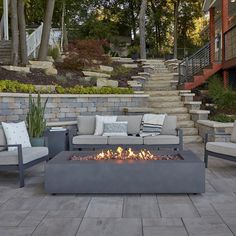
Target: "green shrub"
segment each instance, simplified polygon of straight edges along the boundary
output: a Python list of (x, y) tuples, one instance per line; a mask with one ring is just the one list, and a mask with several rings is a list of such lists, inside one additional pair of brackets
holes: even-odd
[(128, 75), (131, 71), (132, 70), (131, 68), (127, 68), (123, 66), (117, 66), (119, 67), (115, 67), (113, 71), (111, 72), (111, 76), (115, 77), (118, 76), (124, 76)]
[(220, 109), (230, 109), (235, 107), (236, 105), (236, 92), (234, 91), (230, 88), (224, 88), (223, 82), (222, 81), (220, 77), (213, 77), (208, 83), (208, 90), (209, 96), (217, 106)]
[(49, 48), (48, 52), (48, 56), (50, 56), (55, 60), (57, 60), (60, 56), (60, 49), (57, 47), (52, 47), (54, 48)]
[(236, 116), (229, 116), (222, 114), (218, 114), (220, 115), (217, 115), (210, 117), (210, 120), (220, 122), (227, 123), (234, 122), (236, 120)]
[[(91, 87), (87, 87), (77, 86), (69, 88), (65, 88), (61, 86), (57, 85), (56, 86), (56, 93), (61, 94), (133, 94), (133, 90), (130, 88), (121, 88), (105, 87), (101, 88)], [(40, 92), (42, 95), (43, 93), (48, 94), (55, 93), (49, 88), (42, 88), (38, 91), (35, 86), (31, 84), (26, 84), (20, 83), (17, 81), (4, 80), (0, 80), (0, 92), (7, 92), (18, 93), (16, 92), (23, 93), (36, 93)]]

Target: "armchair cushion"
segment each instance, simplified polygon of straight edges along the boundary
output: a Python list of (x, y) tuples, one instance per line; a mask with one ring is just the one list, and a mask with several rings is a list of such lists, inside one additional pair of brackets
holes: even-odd
[[(6, 145), (7, 143), (4, 131), (1, 125), (0, 126), (0, 145)], [(4, 147), (0, 147), (0, 151), (6, 150), (8, 148)]]
[(108, 144), (111, 145), (143, 145), (143, 138), (139, 137), (131, 136), (124, 137), (118, 136), (114, 137), (116, 136), (112, 137), (109, 137), (108, 140)]
[(235, 120), (234, 125), (233, 131), (231, 137), (231, 142), (236, 143), (236, 122)]
[(208, 142), (206, 145), (206, 150), (216, 153), (223, 154), (236, 157), (236, 143), (226, 142)]
[[(25, 148), (22, 148), (23, 162), (23, 164), (26, 164), (30, 162), (41, 158), (48, 155), (48, 148), (46, 147), (29, 147)], [(18, 151), (16, 150), (14, 151), (1, 151), (0, 154), (0, 165), (17, 165), (18, 163)]]
[(142, 115), (138, 115), (136, 116), (119, 116), (117, 117), (117, 121), (124, 121), (128, 122), (128, 134), (133, 134), (131, 135), (135, 134), (135, 135), (140, 133), (140, 128), (142, 119)]

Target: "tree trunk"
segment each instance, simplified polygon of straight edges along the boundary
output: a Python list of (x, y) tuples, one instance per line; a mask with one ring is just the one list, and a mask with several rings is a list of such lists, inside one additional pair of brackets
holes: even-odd
[(66, 24), (64, 24), (63, 33), (64, 36), (62, 37), (64, 38), (63, 45), (64, 51), (68, 51), (68, 44), (69, 46), (68, 38), (68, 34)]
[(18, 60), (19, 42), (19, 36), (18, 25), (17, 8), (17, 0), (11, 0), (11, 22), (12, 40), (12, 50), (11, 57), (12, 65), (16, 66), (18, 64)]
[(140, 38), (140, 55), (141, 59), (146, 59), (146, 34), (145, 19), (147, 7), (147, 0), (142, 0), (140, 12), (139, 17), (139, 22)]
[(177, 59), (178, 55), (178, 18), (179, 12), (178, 12), (180, 1), (181, 0), (177, 0), (174, 4), (174, 58)]
[(4, 26), (3, 17), (2, 15), (0, 22), (0, 42), (3, 38), (3, 34)]
[(24, 0), (18, 0), (18, 16), (19, 30), (20, 48), (20, 52), (21, 62), (23, 65), (27, 65), (28, 63), (27, 47), (26, 38), (26, 25), (25, 21), (24, 6)]
[(44, 22), (42, 35), (40, 47), (39, 52), (39, 60), (46, 60), (47, 56), (49, 43), (50, 35), (51, 25), (53, 14), (55, 2), (55, 0), (47, 0), (47, 5), (44, 18)]
[(64, 35), (65, 21), (65, 0), (63, 0), (62, 5), (62, 14), (61, 29), (61, 33), (62, 31), (61, 36), (61, 40), (60, 44), (61, 52), (65, 51), (64, 50), (64, 46), (63, 48), (64, 42)]

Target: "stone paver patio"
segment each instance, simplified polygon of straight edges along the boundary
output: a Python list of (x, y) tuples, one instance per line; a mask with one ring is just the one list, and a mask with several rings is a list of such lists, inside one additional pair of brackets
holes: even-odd
[[(56, 235), (61, 236), (131, 236), (201, 236), (229, 236), (236, 235), (236, 164), (217, 159), (210, 158), (209, 165), (210, 168), (206, 171), (206, 193), (202, 195), (146, 195), (112, 196), (106, 195), (102, 196), (74, 195), (68, 195), (52, 196), (44, 194), (43, 185), (43, 176), (44, 166), (40, 165), (29, 170), (26, 175), (26, 188), (19, 189), (16, 181), (17, 173), (8, 172), (0, 172), (0, 236), (21, 236), (25, 235), (50, 236)], [(203, 159), (203, 145), (196, 145), (190, 144), (185, 146), (185, 149), (191, 149)]]

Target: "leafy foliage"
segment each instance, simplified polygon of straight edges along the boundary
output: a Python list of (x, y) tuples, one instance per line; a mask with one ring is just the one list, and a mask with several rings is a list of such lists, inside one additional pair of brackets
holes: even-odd
[(36, 102), (32, 97), (32, 95), (29, 95), (29, 111), (26, 118), (28, 128), (29, 136), (32, 138), (38, 138), (42, 137), (46, 127), (46, 121), (44, 117), (46, 105), (48, 100), (47, 98), (43, 105), (41, 102), (41, 98), (39, 92), (38, 94)]
[(234, 122), (236, 120), (236, 116), (230, 116), (223, 114), (220, 114), (210, 117), (210, 120), (219, 122), (228, 123)]
[(217, 106), (220, 109), (228, 109), (235, 108), (236, 104), (236, 92), (234, 91), (230, 88), (224, 88), (224, 86), (221, 78), (219, 77), (213, 77), (208, 83), (208, 88), (209, 96)]
[(61, 66), (62, 68), (67, 69), (75, 70), (79, 70), (87, 68), (96, 64), (96, 61), (101, 63), (104, 64), (108, 64), (109, 62), (109, 57), (105, 54), (104, 50), (104, 46), (108, 43), (104, 40), (78, 40), (71, 43), (70, 42), (69, 48), (69, 52), (68, 56), (64, 59), (64, 61)]
[[(101, 88), (91, 87), (87, 87), (77, 86), (69, 88), (65, 88), (61, 86), (57, 85), (56, 84), (56, 93), (61, 94), (133, 94), (133, 90), (130, 88), (119, 88), (105, 87)], [(37, 90), (35, 86), (31, 84), (23, 84), (16, 81), (4, 80), (0, 80), (0, 92), (10, 92), (14, 93), (18, 92), (23, 93), (36, 93), (40, 92), (41, 94), (45, 93), (46, 94), (51, 94), (55, 93), (55, 91), (53, 91), (49, 88), (43, 88), (39, 90)]]

